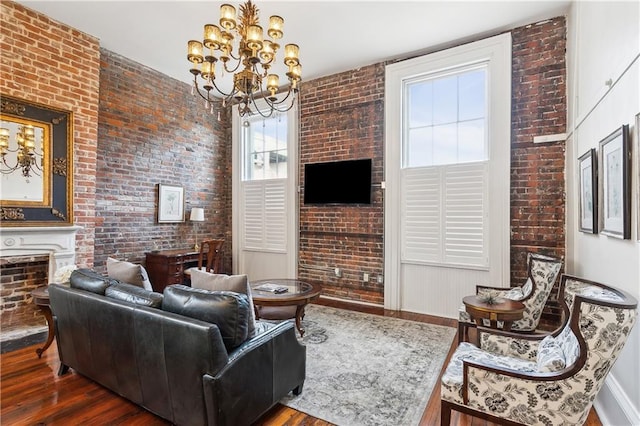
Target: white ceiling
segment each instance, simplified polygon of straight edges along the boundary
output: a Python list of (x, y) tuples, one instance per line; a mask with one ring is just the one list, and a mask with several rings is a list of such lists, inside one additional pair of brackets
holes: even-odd
[[(267, 28), (269, 15), (277, 14), (285, 19), (284, 36), (280, 44), (295, 43), (299, 45), (303, 76), (302, 82), (390, 59), (401, 58), (427, 52), (493, 34), (499, 31), (566, 14), (572, 0), (454, 1), (286, 1), (256, 0), (263, 26)], [(202, 27), (208, 23), (218, 24), (220, 1), (95, 1), (17, 0), (21, 4), (41, 12), (56, 20), (99, 38), (102, 47), (182, 81), (191, 82), (192, 77), (186, 57), (186, 44), (189, 39), (202, 40)], [(237, 7), (240, 1), (225, 0)], [(282, 55), (281, 51), (276, 59), (281, 63)]]

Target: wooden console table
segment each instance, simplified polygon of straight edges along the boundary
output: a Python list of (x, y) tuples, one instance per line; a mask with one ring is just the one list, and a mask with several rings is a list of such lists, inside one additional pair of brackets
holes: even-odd
[(145, 267), (154, 291), (162, 293), (166, 286), (174, 284), (185, 284), (185, 280), (184, 271), (191, 267), (197, 267), (198, 261), (199, 251), (189, 248), (184, 249), (179, 249), (165, 250), (154, 252), (147, 252), (146, 255)]

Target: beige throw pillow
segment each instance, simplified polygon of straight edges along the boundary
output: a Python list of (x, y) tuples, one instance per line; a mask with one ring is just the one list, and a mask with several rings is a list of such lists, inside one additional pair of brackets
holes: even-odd
[(143, 288), (147, 290), (153, 290), (147, 273), (145, 268), (141, 265), (115, 259), (109, 257), (107, 260), (107, 273), (110, 278), (115, 279), (121, 282), (132, 284)]
[(254, 337), (255, 333), (255, 311), (250, 286), (248, 282), (247, 275), (237, 275), (215, 274), (203, 271), (193, 267), (191, 271), (191, 286), (194, 288), (212, 291), (230, 291), (247, 295), (249, 303), (250, 311), (249, 315), (248, 334), (249, 338)]

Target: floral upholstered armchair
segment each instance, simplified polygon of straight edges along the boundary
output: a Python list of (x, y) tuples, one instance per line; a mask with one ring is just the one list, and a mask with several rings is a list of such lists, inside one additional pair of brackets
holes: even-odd
[(604, 380), (624, 346), (637, 317), (637, 301), (627, 293), (605, 285), (563, 274), (560, 285), (561, 299), (565, 301), (563, 325), (555, 332), (546, 336), (520, 334), (478, 327), (480, 347), (464, 342), (456, 349), (441, 379), (441, 425), (449, 425), (452, 409), (502, 424), (553, 425), (578, 425), (583, 424)]
[[(492, 294), (497, 297), (501, 297), (522, 302), (525, 306), (523, 318), (512, 323), (511, 330), (521, 332), (532, 332), (536, 330), (540, 321), (542, 312), (562, 267), (562, 260), (554, 257), (533, 253), (527, 253), (528, 277), (524, 285), (520, 287), (505, 288), (482, 286), (476, 286), (476, 294), (481, 295)], [(468, 328), (476, 326), (463, 305), (459, 308), (458, 336), (459, 342), (468, 340)]]

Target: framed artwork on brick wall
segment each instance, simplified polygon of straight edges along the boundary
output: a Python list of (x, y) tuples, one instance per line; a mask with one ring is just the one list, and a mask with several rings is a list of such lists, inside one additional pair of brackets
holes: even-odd
[(157, 219), (157, 223), (170, 223), (185, 222), (185, 217), (184, 208), (185, 204), (184, 193), (184, 188), (181, 186), (158, 184), (158, 196)]
[(584, 154), (578, 159), (579, 181), (579, 230), (583, 232), (596, 234), (598, 231), (598, 222), (597, 218), (598, 206), (597, 163), (596, 150), (592, 148)]
[(600, 200), (599, 205), (601, 232), (609, 236), (622, 239), (631, 239), (631, 175), (630, 171), (631, 161), (631, 155), (628, 137), (628, 125), (623, 125), (600, 142), (600, 150), (599, 154), (600, 162), (599, 176)]

